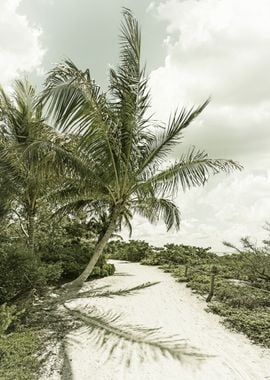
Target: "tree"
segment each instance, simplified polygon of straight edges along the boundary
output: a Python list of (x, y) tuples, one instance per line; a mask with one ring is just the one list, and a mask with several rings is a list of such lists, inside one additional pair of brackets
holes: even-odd
[(50, 126), (49, 127), (44, 118), (43, 107), (37, 94), (29, 82), (16, 80), (11, 96), (2, 89), (4, 88), (0, 88), (0, 170), (1, 174), (0, 185), (0, 192), (1, 196), (0, 207), (0, 216), (5, 217), (9, 212), (12, 216), (13, 222), (17, 221), (31, 251), (34, 252), (35, 240), (35, 227), (39, 199), (44, 196), (55, 178), (60, 172), (60, 160), (58, 163), (56, 172), (55, 163), (57, 160), (59, 149), (61, 152), (61, 157), (64, 158), (64, 149), (61, 148), (61, 139)]
[(98, 240), (93, 257), (81, 275), (71, 284), (80, 286), (88, 278), (103, 250), (119, 223), (129, 224), (134, 213), (140, 214), (152, 222), (163, 219), (168, 230), (174, 227), (179, 228), (180, 220), (180, 212), (172, 200), (180, 187), (185, 190), (191, 187), (205, 184), (210, 175), (242, 168), (239, 164), (231, 160), (209, 158), (206, 153), (193, 147), (187, 153), (183, 153), (175, 163), (170, 160), (170, 153), (173, 147), (181, 142), (184, 130), (207, 106), (208, 100), (198, 107), (189, 110), (183, 109), (174, 113), (171, 117), (166, 128), (149, 116), (150, 98), (145, 68), (141, 66), (141, 39), (138, 23), (129, 9), (124, 9), (120, 41), (120, 62), (117, 69), (111, 68), (109, 74), (110, 83), (107, 92), (102, 92), (90, 75), (90, 70), (80, 71), (71, 60), (67, 60), (53, 68), (45, 82), (44, 98), (50, 114), (54, 115), (55, 123), (62, 132), (76, 133), (81, 139), (80, 152), (85, 158), (85, 169), (78, 183), (70, 183), (58, 193), (65, 204), (62, 209), (66, 211), (88, 205), (99, 207), (109, 213), (109, 222), (102, 238)]
[[(249, 237), (245, 237), (240, 239), (242, 247), (240, 248), (229, 242), (224, 241), (223, 244), (227, 247), (231, 248), (239, 254), (239, 259), (238, 261), (242, 268), (246, 273), (249, 279), (258, 282), (262, 282), (269, 285), (270, 283), (270, 239), (263, 240), (263, 245), (259, 248)], [(264, 229), (269, 233), (270, 231), (270, 226), (268, 221), (264, 227)]]

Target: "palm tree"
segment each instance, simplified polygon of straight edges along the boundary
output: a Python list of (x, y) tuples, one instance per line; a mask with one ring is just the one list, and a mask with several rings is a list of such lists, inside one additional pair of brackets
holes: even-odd
[[(107, 229), (110, 222), (110, 220), (109, 216), (106, 212), (102, 212), (100, 211), (96, 216), (92, 216), (88, 222), (87, 225), (90, 230), (98, 240), (101, 240)], [(111, 234), (111, 238), (116, 238), (122, 240), (122, 236), (116, 233)], [(121, 223), (118, 228), (116, 227), (115, 231), (121, 230)]]
[[(62, 157), (65, 149), (61, 149), (59, 139), (54, 130), (46, 124), (43, 113), (43, 107), (37, 94), (29, 82), (19, 80), (15, 82), (13, 92), (10, 96), (0, 86), (0, 170), (1, 174), (0, 187), (1, 198), (0, 213), (3, 217), (9, 210), (13, 215), (13, 219), (18, 220), (25, 239), (29, 247), (30, 251), (34, 252), (35, 240), (35, 231), (36, 217), (39, 199), (46, 193), (53, 180), (53, 173), (55, 174), (55, 165), (57, 154), (56, 145), (60, 151)], [(60, 164), (58, 164), (58, 170), (60, 170)]]
[(181, 142), (184, 130), (207, 106), (208, 100), (198, 107), (189, 110), (183, 109), (174, 113), (171, 117), (166, 128), (149, 116), (150, 96), (144, 67), (141, 67), (141, 39), (138, 23), (129, 9), (124, 9), (120, 41), (120, 62), (117, 69), (111, 68), (109, 74), (110, 83), (107, 92), (102, 92), (90, 75), (90, 70), (80, 71), (73, 62), (68, 60), (58, 65), (50, 72), (45, 84), (44, 97), (49, 113), (54, 116), (55, 122), (62, 132), (77, 134), (81, 139), (80, 152), (85, 158), (85, 170), (78, 183), (70, 183), (59, 193), (65, 205), (62, 209), (67, 212), (72, 209), (91, 205), (106, 210), (109, 214), (109, 221), (101, 238), (97, 242), (93, 256), (82, 274), (71, 284), (80, 286), (89, 276), (109, 239), (120, 223), (129, 224), (134, 213), (141, 214), (153, 223), (163, 219), (168, 230), (174, 227), (179, 228), (180, 220), (180, 212), (172, 200), (181, 186), (182, 190), (205, 184), (210, 175), (242, 168), (239, 164), (231, 160), (209, 158), (206, 152), (193, 148), (181, 155), (177, 161), (171, 162), (170, 153), (173, 147)]

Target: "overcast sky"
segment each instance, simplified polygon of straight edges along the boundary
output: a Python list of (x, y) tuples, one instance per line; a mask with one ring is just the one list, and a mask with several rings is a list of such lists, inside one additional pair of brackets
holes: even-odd
[(197, 121), (187, 131), (184, 144), (174, 152), (175, 158), (191, 145), (204, 149), (214, 158), (232, 158), (244, 165), (244, 171), (226, 176), (216, 176), (203, 188), (193, 189), (186, 193), (179, 193), (176, 201), (182, 212), (182, 223), (180, 232), (167, 232), (162, 225), (152, 226), (140, 218), (135, 220), (133, 238), (145, 239), (156, 245), (172, 242), (208, 246), (219, 251), (223, 251), (222, 240), (236, 242), (243, 236), (252, 236), (260, 241), (266, 235), (262, 228), (265, 221), (270, 219), (270, 74), (270, 0), (132, 0), (0, 0), (0, 83), (8, 87), (17, 76), (27, 75), (39, 88), (44, 80), (45, 73), (57, 62), (68, 56), (83, 69), (89, 67), (92, 75), (100, 85), (107, 86), (107, 66), (117, 64), (118, 40), (121, 6), (127, 6), (133, 10), (142, 27), (143, 57), (146, 61), (152, 90), (152, 106), (156, 117), (167, 122), (170, 112), (178, 106), (199, 104), (211, 95), (212, 102)]

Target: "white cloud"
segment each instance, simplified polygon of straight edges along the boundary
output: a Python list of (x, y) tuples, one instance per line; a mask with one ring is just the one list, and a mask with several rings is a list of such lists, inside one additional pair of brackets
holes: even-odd
[(226, 240), (236, 243), (242, 236), (248, 235), (256, 237), (260, 240), (265, 234), (261, 227), (270, 216), (270, 175), (269, 171), (270, 153), (269, 149), (270, 135), (270, 78), (268, 74), (270, 63), (270, 4), (269, 0), (178, 0), (168, 0), (151, 4), (150, 10), (167, 23), (167, 36), (164, 43), (167, 54), (164, 65), (153, 71), (150, 76), (153, 109), (158, 117), (165, 121), (169, 115), (177, 106), (199, 104), (211, 94), (212, 102), (186, 133), (185, 145), (193, 144), (208, 151), (211, 156), (238, 159), (245, 167), (244, 172), (226, 177), (220, 176), (211, 181), (205, 188), (192, 190), (184, 195), (177, 198), (183, 218), (181, 231), (176, 234), (172, 233), (166, 234), (164, 229), (159, 226), (153, 228), (144, 224), (144, 234), (140, 226), (140, 236), (154, 243), (162, 243), (172, 241), (206, 246), (210, 245), (222, 251), (221, 241)]
[(259, 243), (266, 237), (266, 233), (262, 228), (269, 217), (270, 213), (270, 171), (248, 171), (230, 175), (225, 177), (221, 180), (217, 177), (211, 180), (209, 184), (202, 188), (195, 188), (183, 194), (178, 195), (176, 202), (180, 207), (182, 215), (181, 229), (177, 232), (173, 231), (166, 232), (165, 227), (160, 223), (154, 226), (138, 216), (135, 219), (133, 234), (133, 239), (144, 239), (155, 245), (162, 245), (169, 242), (203, 246), (205, 247), (210, 246), (215, 250), (220, 252), (228, 250), (222, 244), (223, 241), (228, 241), (238, 245), (240, 237), (250, 236), (252, 238), (256, 238)]
[(0, 27), (0, 81), (2, 85), (8, 85), (15, 78), (23, 72), (29, 72), (40, 69), (43, 56), (45, 52), (40, 43), (41, 30), (34, 26), (32, 26), (26, 16), (19, 14), (18, 9), (21, 0), (1, 0)]
[(193, 127), (187, 134), (187, 141), (193, 143), (198, 141), (216, 152), (216, 146), (226, 147), (226, 153), (236, 153), (236, 145), (240, 146), (252, 143), (252, 151), (261, 151), (261, 146), (269, 136), (270, 112), (270, 99), (269, 95), (270, 79), (268, 73), (270, 61), (270, 24), (267, 17), (270, 13), (270, 2), (266, 0), (253, 1), (241, 0), (188, 0), (184, 1), (168, 0), (157, 7), (158, 16), (168, 22), (166, 45), (168, 53), (164, 65), (151, 73), (151, 84), (153, 92), (153, 106), (159, 117), (164, 118), (178, 105), (184, 104), (188, 105), (200, 103), (209, 96), (213, 97), (212, 102), (201, 118), (201, 124), (200, 128)]

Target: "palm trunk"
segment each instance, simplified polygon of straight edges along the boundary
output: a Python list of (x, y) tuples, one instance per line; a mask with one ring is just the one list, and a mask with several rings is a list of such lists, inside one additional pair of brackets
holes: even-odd
[(30, 249), (30, 252), (34, 254), (35, 250), (35, 213), (31, 210), (29, 211), (27, 219), (28, 219), (27, 223), (28, 241), (28, 245)]
[(69, 283), (64, 285), (67, 288), (80, 288), (83, 284), (86, 281), (93, 270), (99, 258), (102, 254), (104, 249), (113, 233), (115, 230), (117, 222), (118, 214), (119, 216), (118, 210), (115, 209), (112, 213), (111, 215), (111, 219), (107, 229), (103, 236), (97, 243), (95, 248), (94, 253), (85, 269), (84, 270), (76, 279)]

